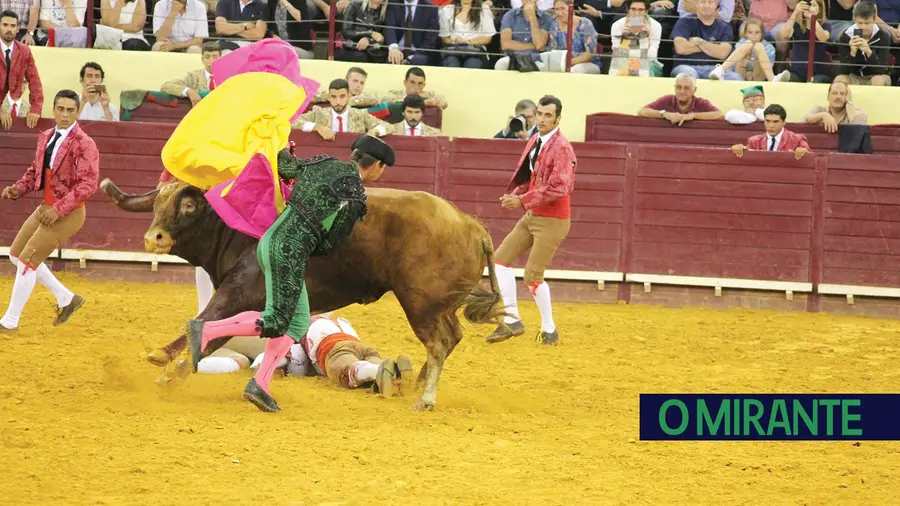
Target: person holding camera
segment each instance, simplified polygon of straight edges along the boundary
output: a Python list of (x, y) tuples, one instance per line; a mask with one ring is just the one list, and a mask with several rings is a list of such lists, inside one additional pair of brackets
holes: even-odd
[(80, 69), (80, 80), (83, 87), (81, 98), (81, 108), (78, 118), (80, 120), (119, 122), (119, 109), (110, 102), (106, 86), (102, 84), (105, 76), (103, 69), (98, 63), (88, 62)]
[(798, 2), (788, 22), (784, 23), (776, 37), (779, 42), (790, 41), (791, 45), (790, 80), (796, 82), (807, 82), (808, 62), (810, 55), (810, 45), (809, 40), (810, 30), (813, 26), (812, 19), (815, 15), (815, 36), (817, 41), (814, 45), (812, 58), (814, 63), (813, 82), (820, 83), (830, 83), (832, 79), (828, 65), (826, 52), (829, 39), (832, 32), (832, 25), (828, 20), (826, 14), (825, 0), (814, 0), (810, 2), (804, 1)]
[(536, 132), (535, 117), (537, 107), (534, 102), (529, 99), (522, 99), (516, 104), (514, 116), (510, 117), (507, 126), (493, 137), (496, 138), (519, 139), (526, 140)]
[(609, 71), (609, 75), (621, 75), (651, 77), (661, 77), (663, 73), (663, 65), (658, 61), (657, 57), (662, 37), (662, 25), (649, 15), (650, 0), (629, 0), (627, 5), (628, 15), (614, 22), (611, 27), (612, 57)]
[(859, 1), (853, 8), (854, 23), (841, 34), (839, 40), (840, 50), (839, 55), (841, 74), (835, 78), (835, 82), (842, 82), (855, 85), (873, 85), (890, 86), (889, 65), (889, 53), (892, 35), (876, 25), (877, 10), (874, 3), (867, 1)]

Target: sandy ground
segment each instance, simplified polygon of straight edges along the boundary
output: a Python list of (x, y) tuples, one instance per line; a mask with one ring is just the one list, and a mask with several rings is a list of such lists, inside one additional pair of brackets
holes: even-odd
[[(563, 332), (561, 347), (543, 347), (524, 337), (488, 347), (481, 337), (492, 329), (467, 327), (467, 337), (447, 363), (434, 413), (412, 412), (413, 397), (386, 399), (366, 392), (341, 390), (318, 378), (281, 378), (272, 383), (282, 414), (262, 414), (240, 396), (249, 374), (194, 376), (177, 389), (161, 389), (152, 382), (161, 371), (142, 360), (145, 351), (170, 340), (196, 307), (192, 286), (93, 282), (65, 275), (63, 281), (88, 298), (88, 303), (65, 327), (52, 327), (54, 300), (40, 285), (29, 304), (18, 336), (0, 336), (3, 345), (0, 392), (0, 490), (5, 504), (282, 504), (286, 505), (393, 504), (896, 504), (900, 464), (900, 443), (862, 442), (795, 443), (643, 442), (638, 440), (638, 394), (642, 392), (897, 392), (900, 385), (898, 342), (900, 322), (820, 315), (572, 304), (557, 304), (557, 321)], [(411, 354), (418, 368), (425, 356), (392, 298), (343, 311), (365, 338), (387, 355)], [(522, 305), (525, 321), (536, 329), (537, 309), (531, 302)], [(0, 277), (0, 299), (4, 308), (13, 280)]]

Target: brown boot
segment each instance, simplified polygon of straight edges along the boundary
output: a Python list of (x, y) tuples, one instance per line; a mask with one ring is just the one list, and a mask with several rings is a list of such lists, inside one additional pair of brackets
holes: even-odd
[(525, 333), (525, 327), (521, 320), (516, 322), (500, 325), (495, 330), (493, 333), (486, 337), (486, 341), (489, 343), (498, 343)]

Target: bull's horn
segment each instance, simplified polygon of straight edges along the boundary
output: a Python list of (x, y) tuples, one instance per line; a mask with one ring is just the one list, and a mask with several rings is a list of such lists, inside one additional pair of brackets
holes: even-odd
[(127, 194), (120, 190), (109, 178), (105, 178), (100, 184), (100, 187), (114, 205), (127, 212), (152, 212), (157, 194), (159, 193), (159, 188), (143, 194)]

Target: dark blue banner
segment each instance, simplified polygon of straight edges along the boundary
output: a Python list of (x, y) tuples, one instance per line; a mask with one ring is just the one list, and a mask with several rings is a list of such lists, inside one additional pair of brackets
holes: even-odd
[(640, 394), (640, 440), (900, 440), (900, 394)]

